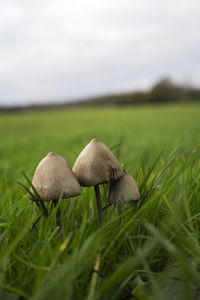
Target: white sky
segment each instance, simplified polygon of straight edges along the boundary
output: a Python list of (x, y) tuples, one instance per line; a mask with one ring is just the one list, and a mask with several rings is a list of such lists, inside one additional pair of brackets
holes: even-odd
[(75, 99), (95, 95), (146, 88), (150, 87), (155, 81), (165, 76), (169, 76), (178, 81), (187, 81), (192, 84), (200, 86), (200, 0), (97, 0), (75, 0), (71, 1), (63, 0), (0, 0), (0, 105), (24, 104)]

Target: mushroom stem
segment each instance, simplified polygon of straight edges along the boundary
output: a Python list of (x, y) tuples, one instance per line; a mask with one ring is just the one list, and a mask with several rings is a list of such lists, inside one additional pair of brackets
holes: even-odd
[(43, 214), (41, 215), (40, 215), (32, 225), (31, 229), (31, 233), (34, 228), (35, 228), (36, 232), (37, 230), (36, 225), (39, 221)]
[[(61, 211), (59, 206), (57, 209), (56, 215), (57, 225), (59, 226), (59, 230), (61, 230), (63, 226), (62, 227), (61, 215)], [(58, 200), (54, 200), (53, 203), (55, 207), (56, 207), (56, 206), (58, 202)]]
[(122, 212), (122, 205), (120, 204), (118, 204), (118, 217), (119, 215), (118, 225), (120, 225), (122, 220), (122, 216), (121, 218)]
[(108, 204), (102, 208), (103, 211), (107, 209), (108, 208), (114, 204), (110, 203)]
[(100, 192), (99, 185), (97, 185), (94, 187), (95, 191), (97, 206), (98, 213), (99, 227), (103, 226), (102, 225), (102, 212), (101, 197)]

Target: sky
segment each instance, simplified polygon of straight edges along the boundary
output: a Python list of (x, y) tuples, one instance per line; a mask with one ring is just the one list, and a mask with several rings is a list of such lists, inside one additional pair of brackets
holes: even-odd
[(0, 0), (0, 105), (22, 105), (76, 100), (97, 95), (102, 95), (150, 88), (159, 79), (169, 77), (178, 82), (185, 82), (200, 87), (200, 0), (194, 0), (103, 0), (75, 0), (71, 1), (63, 0)]

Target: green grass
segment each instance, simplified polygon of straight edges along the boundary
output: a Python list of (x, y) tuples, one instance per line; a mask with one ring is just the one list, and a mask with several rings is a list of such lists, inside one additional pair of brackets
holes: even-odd
[[(160, 300), (164, 299), (177, 300), (199, 299), (200, 295), (200, 153), (199, 141), (200, 125), (199, 119), (200, 107), (197, 103), (188, 105), (179, 105), (115, 108), (89, 108), (0, 115), (0, 290), (0, 299), (89, 299), (117, 299)], [(40, 214), (36, 205), (29, 200), (27, 192), (16, 181), (28, 185), (22, 174), (23, 170), (31, 179), (38, 163), (48, 152), (54, 151), (64, 156), (72, 166), (83, 147), (94, 137), (99, 138), (111, 148), (125, 169), (134, 177), (140, 188), (141, 200), (135, 205), (131, 204), (124, 206), (122, 222), (118, 227), (117, 208), (112, 206), (103, 211), (104, 227), (99, 231), (94, 191), (92, 188), (83, 188), (80, 197), (60, 201), (64, 231), (60, 234), (56, 228), (55, 207), (48, 218), (44, 216), (37, 224), (37, 230), (30, 231), (32, 224)], [(93, 272), (96, 256), (101, 251), (99, 274)], [(102, 185), (101, 190), (104, 207), (106, 204), (106, 195), (107, 185)], [(46, 207), (50, 209), (48, 202)]]

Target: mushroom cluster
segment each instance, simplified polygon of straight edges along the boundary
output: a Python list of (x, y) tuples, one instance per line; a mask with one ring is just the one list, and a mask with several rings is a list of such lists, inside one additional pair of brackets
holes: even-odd
[[(124, 171), (117, 159), (109, 148), (97, 138), (94, 138), (82, 151), (79, 155), (72, 169), (66, 159), (60, 155), (54, 152), (48, 153), (46, 157), (41, 160), (36, 169), (33, 177), (32, 184), (42, 201), (51, 201), (55, 206), (57, 203), (59, 198), (65, 199), (80, 195), (81, 191), (80, 186), (87, 187), (93, 186), (95, 191), (97, 206), (99, 226), (102, 226), (102, 206), (99, 185), (109, 182), (109, 186), (107, 196), (107, 201), (113, 204), (117, 204), (121, 207), (122, 204), (124, 204), (139, 200), (140, 196), (138, 187), (133, 177)], [(60, 213), (61, 212), (57, 211), (57, 217), (59, 225), (61, 228)], [(30, 194), (35, 193), (31, 187)]]

